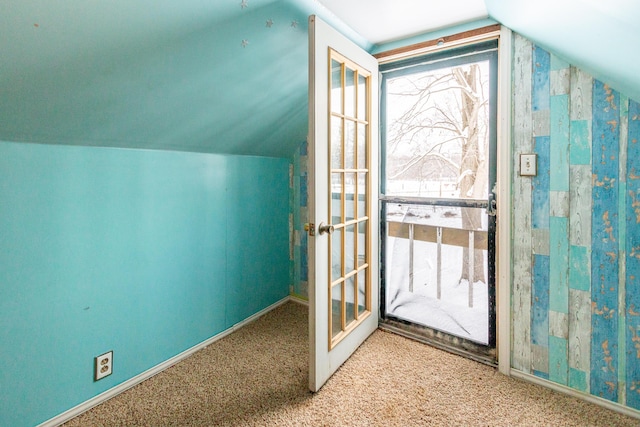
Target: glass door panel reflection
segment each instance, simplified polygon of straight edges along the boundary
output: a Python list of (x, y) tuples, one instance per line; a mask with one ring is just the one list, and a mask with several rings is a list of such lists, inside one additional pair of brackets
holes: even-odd
[[(488, 344), (489, 319), (488, 315), (487, 238), (488, 226), (484, 209), (450, 206), (397, 204), (387, 206), (387, 245), (386, 260), (389, 267), (386, 279), (386, 314), (441, 331), (482, 344)], [(481, 220), (472, 226), (464, 217), (477, 217)]]
[(331, 192), (329, 213), (334, 230), (331, 239), (330, 249), (331, 281), (329, 285), (331, 294), (330, 311), (331, 326), (330, 349), (371, 313), (370, 301), (371, 285), (368, 275), (371, 263), (369, 250), (371, 227), (369, 216), (369, 192), (371, 185), (367, 182), (370, 172), (368, 149), (371, 145), (369, 132), (370, 74), (336, 52), (331, 51), (330, 91), (331, 105), (331, 128), (329, 145), (330, 167), (330, 184)]
[(493, 363), (495, 359), (496, 330), (495, 289), (496, 217), (492, 210), (496, 180), (497, 118), (497, 40), (491, 40), (443, 52), (429, 54), (381, 66), (384, 141), (383, 145), (382, 212), (385, 230), (382, 236), (384, 275), (382, 283), (383, 301), (381, 307), (383, 323), (396, 330), (406, 331), (428, 342)]

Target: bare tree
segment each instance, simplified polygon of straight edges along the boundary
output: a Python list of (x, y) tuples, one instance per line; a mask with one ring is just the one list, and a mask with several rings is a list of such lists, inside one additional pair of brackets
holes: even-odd
[[(462, 127), (467, 136), (463, 143), (459, 185), (461, 198), (485, 199), (487, 193), (487, 176), (486, 147), (481, 154), (480, 147), (479, 126), (478, 121), (480, 108), (485, 105), (478, 87), (479, 83), (479, 64), (472, 64), (467, 71), (460, 68), (453, 68), (453, 75), (460, 86), (465, 88), (460, 91), (461, 101), (461, 111)], [(468, 280), (470, 286), (478, 280), (484, 281), (485, 274), (482, 251), (474, 250), (473, 277), (469, 278), (469, 248), (463, 248), (463, 266), (460, 281)], [(462, 227), (467, 230), (479, 230), (482, 226), (481, 210), (475, 208), (462, 208)]]
[[(387, 179), (437, 180), (448, 179), (456, 183), (458, 198), (483, 199), (487, 197), (487, 161), (486, 156), (488, 145), (486, 121), (488, 102), (485, 95), (482, 71), (478, 64), (469, 64), (409, 78), (404, 78), (394, 87), (390, 87), (390, 94), (397, 97), (398, 102), (405, 107), (399, 116), (391, 118), (388, 133), (387, 152), (389, 157), (394, 159), (393, 164), (387, 164)], [(467, 280), (471, 283), (485, 280), (485, 269), (482, 251), (473, 251), (473, 277), (469, 278), (469, 248), (463, 248), (462, 270), (460, 281)], [(479, 231), (482, 227), (482, 213), (480, 209), (461, 208), (462, 229)]]

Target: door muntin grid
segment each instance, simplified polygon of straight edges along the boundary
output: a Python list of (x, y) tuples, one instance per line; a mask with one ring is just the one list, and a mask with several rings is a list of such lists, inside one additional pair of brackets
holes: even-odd
[(371, 146), (370, 115), (371, 81), (369, 72), (330, 48), (329, 123), (329, 217), (335, 230), (329, 241), (329, 349), (333, 348), (364, 320), (371, 312), (371, 276), (370, 271), (371, 259), (370, 188), (370, 160), (369, 151)]

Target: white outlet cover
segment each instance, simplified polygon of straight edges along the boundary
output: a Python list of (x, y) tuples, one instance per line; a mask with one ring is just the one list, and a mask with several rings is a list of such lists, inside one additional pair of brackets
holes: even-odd
[(94, 361), (94, 376), (95, 382), (107, 376), (112, 374), (113, 366), (113, 350), (96, 357)]

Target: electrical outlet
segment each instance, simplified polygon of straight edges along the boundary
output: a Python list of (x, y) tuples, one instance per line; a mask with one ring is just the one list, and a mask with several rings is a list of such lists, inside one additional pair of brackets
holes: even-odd
[(113, 351), (110, 351), (99, 356), (95, 357), (94, 364), (94, 380), (97, 381), (111, 374), (113, 366)]

